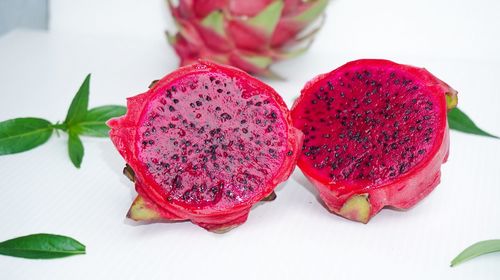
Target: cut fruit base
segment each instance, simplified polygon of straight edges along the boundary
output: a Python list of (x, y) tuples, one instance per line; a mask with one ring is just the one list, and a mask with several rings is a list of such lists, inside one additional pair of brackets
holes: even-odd
[(157, 220), (180, 221), (188, 220), (210, 231), (228, 230), (244, 222), (253, 205), (264, 199), (271, 200), (274, 188), (289, 177), (294, 168), (302, 134), (290, 124), (291, 118), (285, 103), (272, 88), (238, 69), (201, 61), (199, 63), (181, 68), (152, 84), (147, 92), (128, 99), (128, 110), (125, 116), (109, 121), (111, 139), (127, 163), (124, 174), (134, 182), (139, 196), (132, 205), (128, 216), (136, 220), (153, 221)]
[[(145, 200), (142, 196), (138, 195), (134, 200), (127, 214), (127, 218), (131, 219), (138, 222), (156, 222), (161, 221), (166, 222), (185, 221), (183, 220), (175, 219), (170, 215), (166, 215), (160, 210), (152, 203)], [(197, 224), (200, 226), (210, 231), (217, 233), (225, 233), (245, 222), (248, 216), (248, 212), (240, 217), (239, 217), (234, 220), (227, 222), (223, 224), (215, 224), (203, 223)], [(263, 202), (274, 201), (277, 197), (274, 191), (262, 200)]]
[[(434, 158), (430, 164), (411, 177), (407, 183), (390, 184), (372, 189), (362, 190), (360, 192), (351, 194), (345, 194), (331, 189), (318, 182), (311, 177), (306, 175), (307, 178), (317, 187), (320, 197), (331, 212), (351, 220), (366, 223), (381, 210), (386, 207), (390, 207), (399, 210), (407, 210), (411, 208), (432, 192), (440, 182), (441, 173), (440, 168), (441, 164), (446, 162), (448, 156), (449, 142), (449, 133), (447, 132), (444, 141), (445, 148), (438, 154)], [(429, 175), (422, 176), (425, 174), (433, 174)]]
[[(174, 214), (160, 210), (157, 206), (140, 195), (138, 195), (134, 200), (126, 216), (128, 218), (138, 222), (172, 222), (185, 221), (186, 219), (177, 218)], [(220, 234), (228, 232), (246, 221), (249, 210), (241, 216), (223, 224), (207, 223), (199, 223), (198, 225), (209, 231)], [(134, 170), (127, 164), (123, 170), (123, 174), (132, 182), (136, 183)], [(263, 202), (269, 202), (274, 201), (277, 197), (276, 193), (273, 191), (261, 200)]]
[(320, 196), (330, 211), (349, 219), (366, 223), (385, 206), (400, 209), (408, 209), (429, 194), (439, 183), (441, 164), (447, 160), (449, 148), (449, 134), (446, 116), (447, 110), (457, 105), (457, 92), (423, 68), (398, 64), (385, 60), (367, 59), (350, 62), (329, 73), (320, 75), (307, 83), (291, 110), (294, 126), (303, 131), (305, 138), (298, 164), (304, 174), (318, 190)]

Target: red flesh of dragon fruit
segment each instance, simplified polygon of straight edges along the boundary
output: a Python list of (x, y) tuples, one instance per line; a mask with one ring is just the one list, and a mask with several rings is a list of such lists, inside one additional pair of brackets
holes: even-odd
[(109, 121), (111, 139), (133, 172), (136, 189), (139, 195), (129, 212), (129, 217), (136, 220), (160, 220), (179, 221), (188, 220), (210, 231), (223, 232), (246, 221), (251, 206), (271, 194), (276, 186), (288, 178), (294, 167), (302, 133), (290, 125), (291, 119), (288, 109), (279, 95), (269, 86), (237, 69), (200, 61), (199, 63), (181, 68), (155, 83), (147, 92), (128, 99), (128, 110), (126, 116)]
[(385, 60), (373, 60), (367, 59), (350, 62), (329, 73), (318, 76), (307, 84), (293, 106), (292, 115), (294, 126), (302, 130), (305, 136), (301, 154), (298, 160), (298, 165), (306, 176), (318, 189), (320, 197), (331, 211), (347, 218), (365, 223), (385, 206), (389, 206), (400, 209), (409, 209), (431, 192), (440, 183), (440, 167), (447, 159), (449, 147), (449, 137), (447, 121), (447, 110), (457, 104), (456, 91), (424, 69), (400, 64)]

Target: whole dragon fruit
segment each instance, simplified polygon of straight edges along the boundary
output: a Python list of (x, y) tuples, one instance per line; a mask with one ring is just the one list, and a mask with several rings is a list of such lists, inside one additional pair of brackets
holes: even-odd
[(400, 64), (385, 60), (371, 60), (367, 59), (350, 62), (329, 73), (321, 75), (308, 82), (293, 106), (292, 115), (294, 126), (302, 130), (305, 136), (298, 165), (306, 176), (317, 188), (321, 198), (330, 210), (347, 218), (365, 223), (385, 206), (389, 206), (400, 209), (409, 209), (431, 192), (440, 183), (440, 167), (447, 159), (449, 147), (449, 137), (447, 121), (447, 110), (457, 105), (456, 91), (424, 69)]
[(253, 74), (271, 77), (278, 77), (269, 68), (272, 63), (281, 60), (295, 56), (305, 51), (319, 27), (306, 31), (305, 29), (322, 15), (329, 0), (179, 0), (177, 5), (169, 0), (170, 9), (179, 30), (177, 34), (173, 35), (166, 33), (170, 43), (174, 48), (181, 60), (180, 65), (186, 65), (196, 62), (198, 58), (203, 58), (237, 67)]
[(202, 61), (196, 64), (180, 68), (153, 84), (147, 92), (128, 99), (127, 115), (109, 121), (111, 139), (127, 163), (124, 173), (134, 181), (138, 196), (129, 211), (128, 217), (135, 220), (148, 221), (157, 220), (180, 221), (188, 220), (210, 231), (223, 232), (245, 222), (252, 206), (263, 199), (272, 199), (274, 188), (289, 177), (294, 168), (302, 136), (300, 131), (291, 126), (291, 119), (288, 109), (279, 95), (270, 87), (240, 70)]

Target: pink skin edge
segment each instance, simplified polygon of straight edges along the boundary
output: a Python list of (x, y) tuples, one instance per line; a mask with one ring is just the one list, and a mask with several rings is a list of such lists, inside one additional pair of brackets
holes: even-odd
[[(355, 195), (367, 194), (370, 205), (369, 220), (384, 207), (391, 207), (402, 210), (411, 208), (430, 193), (440, 183), (440, 170), (441, 164), (446, 162), (449, 152), (449, 131), (446, 117), (442, 117), (441, 130), (435, 134), (439, 136), (436, 142), (440, 145), (434, 145), (432, 150), (428, 154), (429, 156), (413, 167), (411, 171), (387, 183), (378, 185), (372, 185), (365, 188), (361, 187), (357, 189), (347, 188), (340, 192), (334, 182), (322, 182), (315, 179), (311, 174), (312, 168), (300, 156), (297, 164), (307, 178), (317, 189), (320, 197), (331, 212), (339, 214), (342, 207), (347, 200)], [(439, 108), (443, 108), (442, 114), (446, 114), (446, 102), (445, 93), (450, 92), (457, 92), (448, 85), (423, 68), (419, 68), (407, 65), (398, 64), (400, 69), (423, 79), (432, 92), (439, 95)], [(393, 62), (386, 60), (370, 59), (352, 61), (328, 73), (319, 75), (307, 83), (301, 92), (301, 96), (294, 102), (291, 111), (298, 105), (307, 93), (316, 83), (320, 83), (335, 72), (357, 65), (377, 63), (377, 67), (394, 66)]]
[[(109, 121), (111, 139), (124, 159), (136, 173), (136, 181), (135, 186), (138, 193), (143, 197), (147, 204), (156, 210), (165, 220), (174, 221), (190, 220), (194, 223), (210, 231), (217, 231), (236, 226), (246, 221), (249, 211), (253, 205), (271, 193), (278, 184), (288, 179), (294, 168), (297, 153), (302, 141), (302, 133), (291, 125), (291, 117), (286, 105), (279, 95), (270, 87), (240, 70), (232, 67), (222, 66), (209, 62), (200, 60), (198, 64), (183, 67), (164, 77), (145, 93), (127, 99), (127, 105), (129, 109), (126, 115)], [(239, 78), (241, 82), (248, 82), (258, 87), (277, 103), (288, 125), (288, 150), (294, 151), (294, 156), (286, 156), (282, 165), (276, 172), (274, 179), (261, 194), (254, 197), (246, 203), (235, 206), (222, 212), (217, 212), (210, 209), (187, 209), (166, 201), (158, 184), (141, 173), (142, 163), (137, 160), (137, 124), (141, 121), (142, 113), (147, 107), (150, 98), (154, 96), (155, 92), (165, 89), (174, 81), (181, 78), (187, 74), (191, 74), (195, 72), (202, 74), (216, 72)]]

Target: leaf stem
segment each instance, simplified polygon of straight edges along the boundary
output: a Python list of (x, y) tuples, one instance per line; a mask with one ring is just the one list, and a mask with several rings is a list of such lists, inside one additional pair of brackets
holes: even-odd
[(67, 131), (68, 129), (67, 125), (65, 123), (61, 123), (57, 122), (57, 123), (52, 125), (53, 128), (56, 129), (64, 131)]

